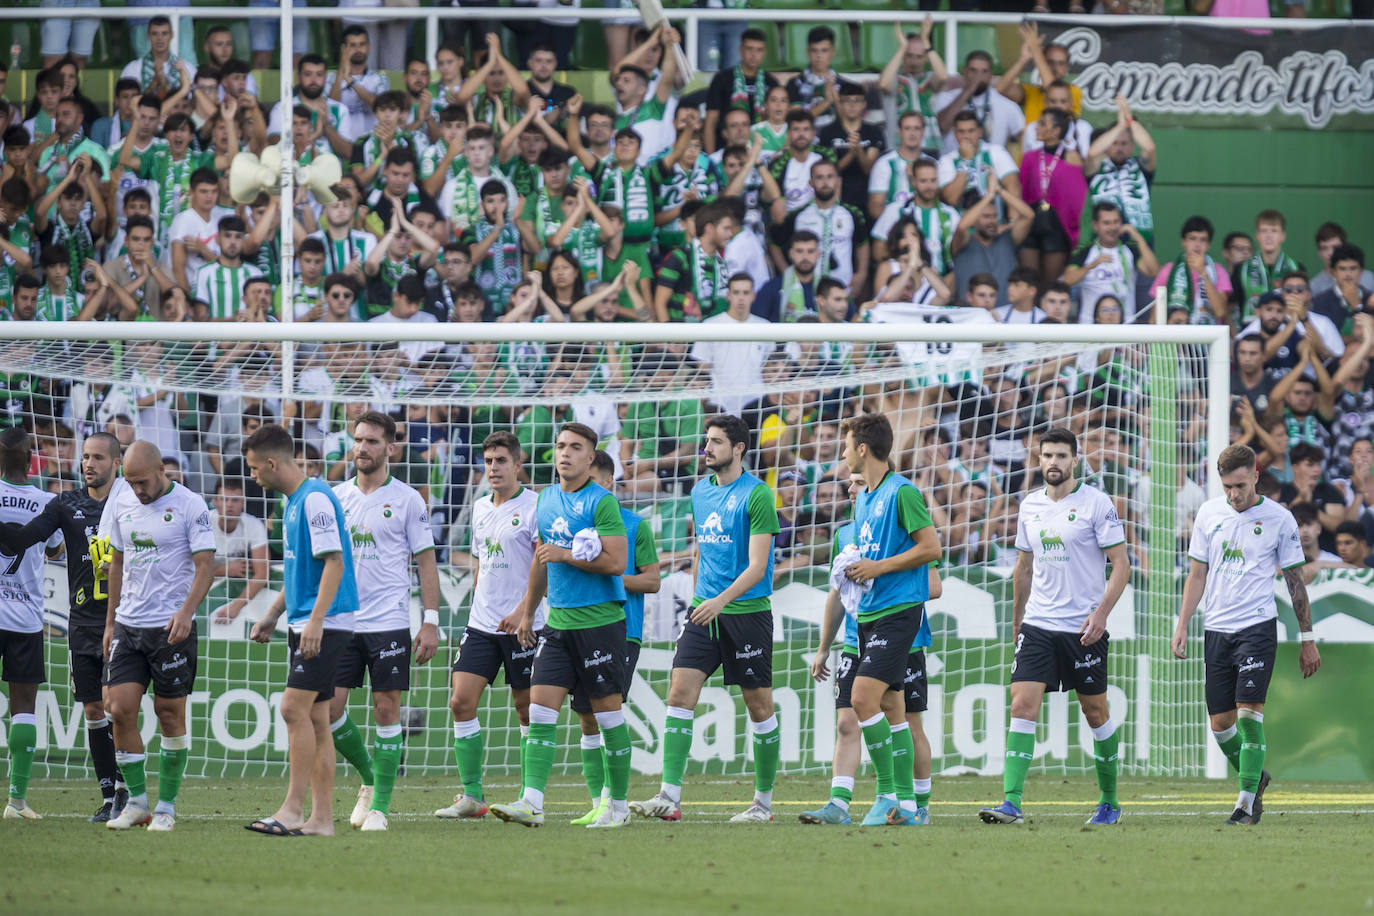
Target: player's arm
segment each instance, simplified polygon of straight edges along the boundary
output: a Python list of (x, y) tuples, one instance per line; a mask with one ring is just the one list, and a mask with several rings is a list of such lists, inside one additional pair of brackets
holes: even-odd
[(36, 544), (44, 542), (60, 529), (60, 517), (57, 500), (50, 500), (41, 513), (22, 526), (17, 523), (11, 522), (0, 524), (0, 547), (13, 556), (20, 555)]
[(1030, 550), (1020, 549), (1013, 575), (1013, 605), (1012, 638), (1014, 644), (1019, 635), (1031, 586), (1033, 570), (1033, 556)]
[[(1186, 659), (1186, 642), (1188, 625), (1204, 593), (1208, 568), (1208, 564), (1190, 557), (1190, 569), (1183, 586), (1181, 610), (1174, 635), (1171, 641), (1171, 648), (1176, 658)], [(1304, 588), (1303, 593), (1304, 599), (1306, 594)]]
[(1302, 574), (1302, 564), (1282, 570), (1282, 575), (1290, 597), (1290, 601), (1299, 627), (1301, 644), (1299, 659), (1300, 668), (1304, 678), (1309, 677), (1317, 671), (1321, 663), (1320, 655), (1315, 643), (1310, 604)]
[(1091, 645), (1101, 639), (1106, 632), (1106, 622), (1115, 604), (1121, 597), (1129, 581), (1130, 569), (1125, 541), (1106, 548), (1107, 557), (1112, 568), (1102, 600), (1080, 629), (1081, 635), (1080, 642), (1084, 645)]
[(928, 594), (929, 600), (934, 600), (942, 597), (942, 580), (939, 571), (939, 563), (931, 563), (929, 570), (929, 575)]
[(638, 594), (654, 594), (660, 591), (662, 579), (660, 570), (661, 565), (653, 539), (652, 531), (645, 525), (641, 524), (637, 528), (635, 546), (634, 544), (636, 574), (623, 576), (623, 583), (626, 591)]
[(109, 660), (117, 610), (120, 604), (122, 586), (123, 566), (123, 553), (121, 548), (112, 544), (112, 555), (108, 575), (108, 596), (106, 621), (103, 639), (103, 652), (105, 659)]
[(587, 572), (604, 575), (619, 575), (625, 569), (627, 561), (627, 540), (624, 534), (616, 535), (601, 535), (602, 549), (595, 559), (588, 561), (574, 558), (570, 549), (542, 543), (539, 551), (545, 555), (545, 562), (562, 562), (574, 568)]
[(431, 660), (437, 652), (438, 644), (438, 632), (437, 613), (440, 600), (440, 589), (435, 552), (433, 548), (426, 549), (415, 555), (424, 618), (417, 634), (414, 652), (415, 663), (423, 665)]
[(827, 595), (824, 611), (820, 643), (815, 657), (811, 665), (810, 672), (814, 680), (820, 681), (829, 676), (828, 657), (836, 635), (844, 615), (844, 611), (838, 589), (832, 588)]
[(322, 643), (323, 623), (341, 585), (345, 569), (341, 550), (333, 550), (323, 555), (319, 587), (314, 607), (300, 634), (299, 650), (302, 657), (309, 659), (318, 655)]
[(519, 607), (521, 616), (516, 635), (521, 645), (527, 648), (534, 645), (533, 624), (537, 608), (544, 599), (547, 592), (547, 565), (540, 557), (537, 543), (536, 550), (532, 558), (529, 570), (529, 581), (526, 592)]
[(698, 604), (691, 614), (691, 621), (703, 626), (716, 618), (724, 608), (762, 581), (767, 571), (768, 560), (772, 552), (774, 533), (763, 532), (750, 535), (748, 547), (748, 564), (741, 574), (719, 594)]
[(284, 591), (278, 594), (265, 614), (253, 626), (250, 632), (250, 638), (255, 641), (265, 643), (270, 641), (272, 635), (275, 631), (277, 622), (285, 608), (285, 595)]
[(189, 637), (194, 627), (194, 617), (196, 610), (204, 600), (213, 582), (214, 576), (214, 549), (196, 550), (193, 555), (194, 574), (189, 594), (181, 609), (175, 613), (165, 628), (168, 632), (167, 640), (169, 645), (177, 644)]

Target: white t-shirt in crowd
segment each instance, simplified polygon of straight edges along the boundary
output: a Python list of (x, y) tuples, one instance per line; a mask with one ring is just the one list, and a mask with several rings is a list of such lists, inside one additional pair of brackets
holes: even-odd
[[(762, 395), (762, 369), (767, 357), (776, 347), (776, 343), (764, 341), (696, 341), (689, 352), (692, 359), (709, 364), (713, 400), (722, 412), (734, 414), (751, 401)], [(742, 322), (724, 313), (705, 320), (703, 324), (739, 325), (744, 324), (769, 324), (764, 318), (751, 314)]]

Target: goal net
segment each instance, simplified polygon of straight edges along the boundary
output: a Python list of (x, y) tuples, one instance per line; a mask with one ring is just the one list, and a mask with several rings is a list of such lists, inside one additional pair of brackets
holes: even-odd
[[(575, 419), (595, 428), (617, 467), (617, 497), (648, 523), (664, 566), (661, 590), (647, 600), (644, 648), (628, 699), (636, 773), (658, 772), (673, 639), (692, 598), (690, 488), (698, 478), (703, 419), (719, 411), (742, 415), (753, 432), (746, 463), (776, 491), (782, 530), (776, 542), (774, 671), (784, 773), (828, 773), (835, 740), (833, 684), (808, 677), (822, 618), (833, 534), (849, 515), (839, 423), (860, 411), (883, 413), (897, 431), (893, 461), (924, 493), (943, 543), (942, 597), (930, 603), (929, 708), (923, 719), (938, 773), (1002, 771), (1007, 719), (1015, 528), (1020, 497), (1039, 484), (1037, 438), (1049, 426), (1068, 426), (1080, 437), (1080, 478), (1109, 494), (1127, 528), (1131, 584), (1111, 617), (1110, 706), (1121, 731), (1125, 772), (1200, 776), (1206, 755), (1200, 648), (1185, 663), (1169, 656), (1192, 515), (1211, 489), (1208, 458), (1227, 443), (1228, 402), (1225, 339), (1219, 328), (987, 325), (969, 309), (906, 311), (901, 322), (852, 325), (502, 325), (6, 324), (0, 348), (7, 424), (26, 424), (36, 439), (36, 484), (53, 492), (77, 486), (82, 439), (98, 430), (155, 441), (182, 480), (214, 509), (219, 543), (215, 583), (196, 620), (201, 637), (198, 681), (190, 704), (193, 776), (259, 776), (283, 773), (288, 742), (278, 709), (285, 679), (286, 639), (259, 646), (246, 636), (281, 584), (280, 498), (255, 487), (238, 450), (244, 434), (266, 420), (291, 427), (306, 471), (335, 483), (351, 475), (349, 419), (370, 408), (389, 411), (403, 429), (391, 471), (425, 497), (437, 544), (442, 592), (440, 652), (431, 664), (414, 670), (403, 713), (407, 773), (454, 773), (448, 667), (469, 610), (472, 579), (471, 508), (486, 491), (479, 445), (492, 430), (512, 430), (521, 441), (532, 486), (552, 483), (551, 448), (559, 423)], [(81, 710), (68, 679), (66, 577), (59, 561), (47, 568), (48, 683), (40, 691), (37, 777), (80, 776), (88, 766)], [(743, 702), (715, 675), (702, 694), (688, 772), (738, 775), (749, 768), (750, 744)], [(1091, 734), (1070, 697), (1056, 692), (1042, 711), (1035, 766), (1056, 774), (1092, 770)], [(490, 768), (515, 772), (520, 733), (506, 686), (499, 678), (481, 705)], [(559, 767), (578, 767), (576, 720), (563, 713)], [(371, 733), (370, 697), (357, 689), (351, 715)], [(141, 725), (148, 739), (156, 726), (147, 700)], [(421, 606), (416, 588), (411, 615), (418, 628)]]

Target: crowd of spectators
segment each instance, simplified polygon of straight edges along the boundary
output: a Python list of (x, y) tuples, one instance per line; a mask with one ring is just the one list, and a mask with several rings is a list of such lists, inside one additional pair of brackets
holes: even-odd
[[(1082, 118), (1066, 51), (1024, 23), (1021, 55), (1000, 75), (988, 53), (972, 51), (952, 74), (931, 44), (931, 23), (909, 35), (874, 82), (834, 72), (835, 32), (821, 25), (807, 35), (809, 67), (795, 74), (764, 70), (765, 36), (749, 28), (704, 92), (682, 90), (673, 29), (627, 29), (626, 45), (608, 74), (616, 105), (594, 104), (557, 79), (562, 47), (533, 36), (522, 61), (509, 61), (495, 32), (439, 47), (436, 72), (414, 55), (384, 73), (364, 25), (343, 25), (335, 66), (313, 52), (297, 56), (295, 97), (264, 106), (246, 61), (226, 29), (210, 29), (196, 59), (173, 51), (171, 23), (154, 17), (143, 32), (148, 50), (122, 70), (108, 113), (82, 95), (80, 60), (64, 54), (37, 75), (32, 98), (0, 108), (0, 317), (12, 321), (256, 321), (422, 323), (490, 321), (776, 323), (925, 322), (1118, 324), (1153, 320), (1154, 292), (1163, 289), (1169, 323), (1227, 324), (1235, 331), (1231, 436), (1261, 453), (1263, 492), (1295, 508), (1314, 565), (1363, 566), (1374, 534), (1373, 276), (1340, 225), (1323, 224), (1315, 238), (1323, 263), (1310, 272), (1286, 253), (1286, 218), (1270, 208), (1221, 240), (1222, 260), (1210, 257), (1217, 230), (1205, 216), (1156, 227), (1150, 189), (1160, 162), (1152, 137), (1122, 98), (1114, 121), (1094, 131)], [(989, 357), (979, 346), (729, 343), (662, 345), (402, 342), (370, 346), (341, 342), (297, 348), (292, 397), (282, 398), (282, 353), (267, 344), (153, 341), (87, 347), (67, 380), (22, 372), (23, 348), (7, 349), (3, 418), (32, 427), (42, 456), (37, 473), (54, 490), (75, 485), (80, 440), (97, 428), (156, 442), (174, 472), (214, 504), (225, 577), (249, 582), (222, 595), (230, 616), (265, 583), (280, 504), (246, 475), (238, 444), (264, 421), (290, 423), (309, 473), (340, 481), (348, 472), (349, 418), (375, 407), (401, 421), (400, 472), (425, 495), (451, 563), (466, 565), (466, 508), (482, 486), (478, 444), (492, 429), (515, 428), (535, 486), (552, 481), (551, 448), (557, 424), (574, 418), (598, 430), (616, 460), (619, 495), (657, 514), (664, 553), (681, 563), (690, 544), (683, 495), (696, 475), (703, 418), (718, 410), (744, 416), (754, 433), (750, 462), (778, 492), (780, 576), (825, 562), (846, 508), (838, 422), (860, 410), (884, 412), (896, 427), (895, 465), (924, 489), (951, 562), (1011, 564), (1018, 497), (1037, 484), (1035, 436), (1055, 424), (1081, 435), (1084, 472), (1115, 499), (1141, 565), (1150, 482), (1176, 490), (1180, 539), (1204, 493), (1206, 381), (1185, 368), (1178, 380), (1178, 459), (1172, 469), (1144, 467), (1146, 351), (1126, 346), (1044, 361)], [(279, 198), (233, 199), (234, 157), (276, 145), (285, 130), (299, 166), (334, 154), (345, 175), (324, 199), (302, 186), (293, 201), (294, 292), (282, 302)]]

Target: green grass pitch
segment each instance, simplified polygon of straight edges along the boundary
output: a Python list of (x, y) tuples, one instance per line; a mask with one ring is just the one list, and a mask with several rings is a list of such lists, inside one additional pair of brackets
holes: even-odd
[[(585, 788), (570, 775), (556, 776), (548, 797), (546, 826), (536, 829), (505, 825), (490, 816), (479, 822), (438, 821), (430, 813), (455, 793), (455, 778), (403, 778), (395, 793), (390, 832), (360, 835), (346, 825), (356, 783), (341, 778), (335, 808), (339, 834), (332, 839), (259, 837), (241, 826), (276, 809), (285, 781), (188, 779), (182, 789), (175, 834), (158, 836), (139, 829), (120, 835), (86, 822), (97, 797), (90, 782), (34, 782), (29, 799), (45, 820), (0, 822), (4, 885), (0, 913), (100, 913), (404, 914), (442, 912), (597, 914), (641, 912), (730, 914), (883, 913), (1237, 913), (1374, 913), (1374, 791), (1366, 784), (1273, 782), (1257, 828), (1223, 828), (1235, 797), (1234, 782), (1122, 778), (1123, 821), (1113, 829), (1082, 826), (1097, 800), (1092, 778), (1030, 777), (1024, 806), (1033, 819), (1022, 828), (980, 824), (976, 808), (1000, 798), (1000, 780), (972, 777), (936, 778), (932, 825), (915, 829), (800, 826), (796, 813), (823, 801), (829, 781), (812, 777), (779, 780), (772, 825), (732, 825), (725, 822), (751, 798), (751, 782), (704, 778), (686, 783), (683, 823), (635, 821), (621, 831), (587, 831), (568, 822), (587, 808)], [(496, 778), (487, 800), (508, 801), (517, 793), (509, 778)], [(657, 781), (635, 777), (631, 798), (652, 795)]]

